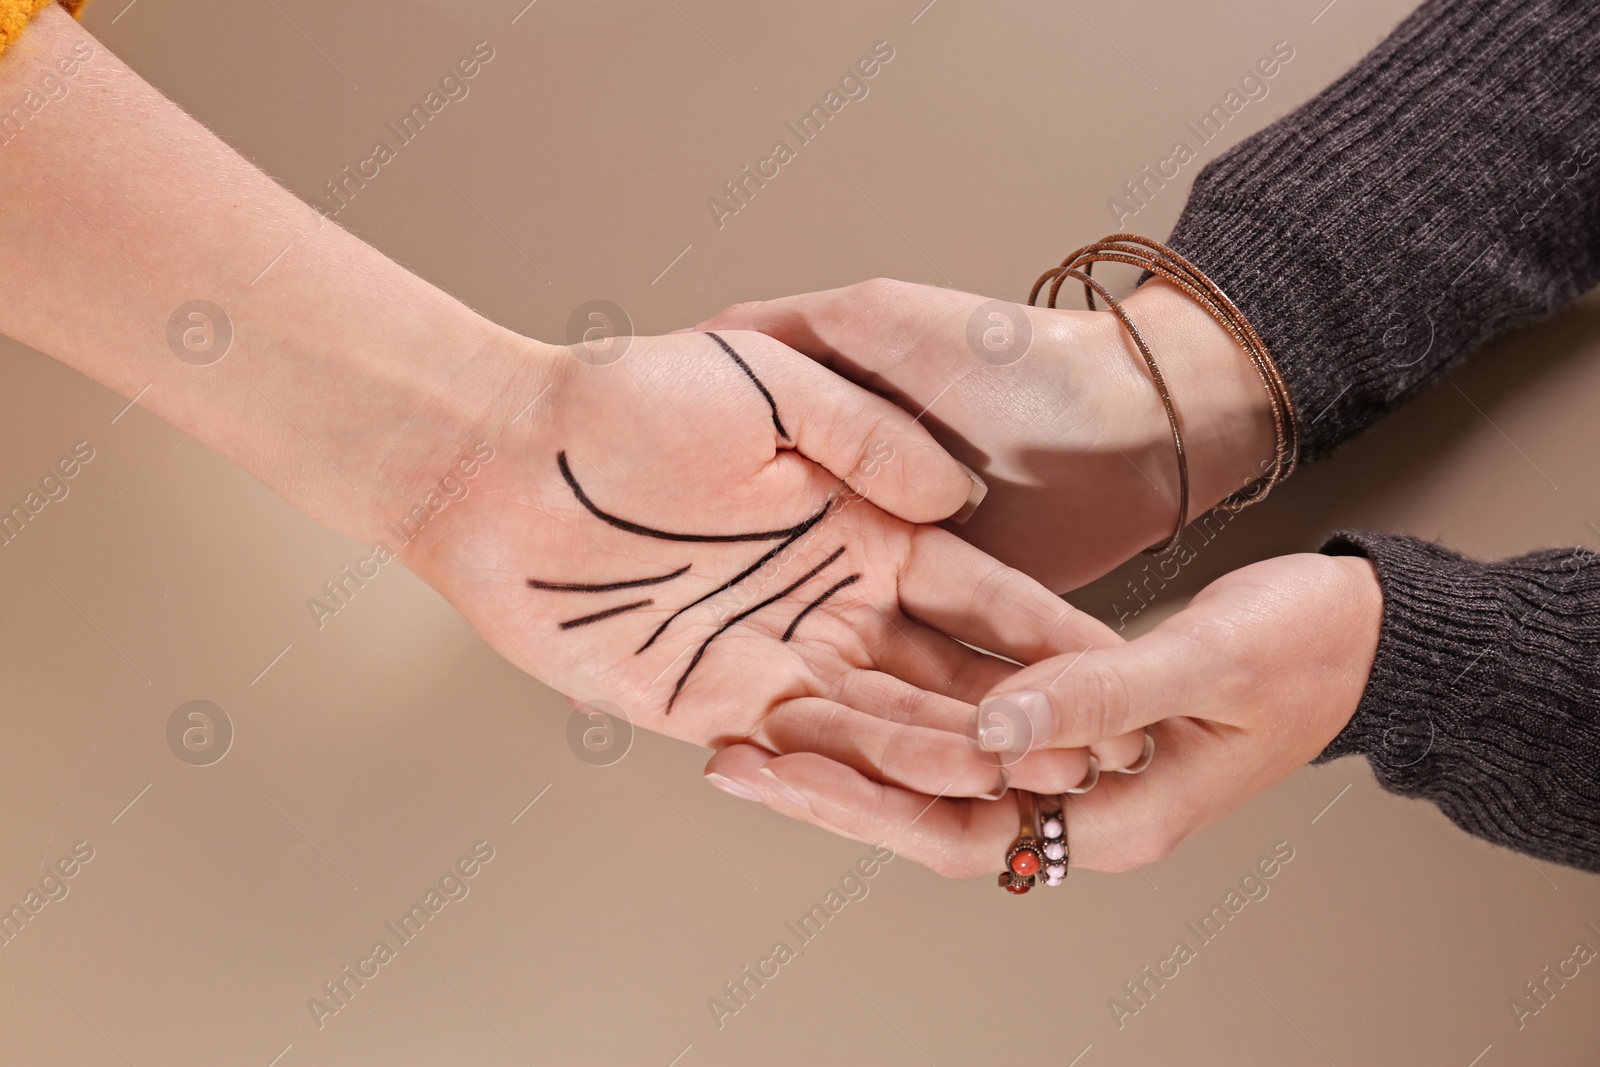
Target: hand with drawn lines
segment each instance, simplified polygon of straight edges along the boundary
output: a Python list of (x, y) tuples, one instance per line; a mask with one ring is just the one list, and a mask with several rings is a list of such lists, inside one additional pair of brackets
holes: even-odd
[[(113, 390), (137, 406), (230, 460), (307, 517), (370, 545), (384, 544), (458, 608), (496, 649), (570, 697), (613, 701), (641, 725), (714, 746), (749, 740), (774, 753), (814, 747), (868, 774), (936, 794), (993, 791), (999, 762), (972, 749), (964, 736), (977, 697), (1015, 667), (969, 646), (1030, 662), (1110, 637), (1037, 586), (934, 527), (980, 497), (980, 487), (910, 415), (764, 335), (729, 332), (604, 341), (579, 349), (542, 344), (493, 323), (307, 207), (107, 53), (96, 55), (100, 76), (51, 109), (55, 137), (21, 137), (6, 147), (0, 201), (28, 208), (0, 215), (0, 276), (30, 299), (0, 302), (0, 330)], [(57, 6), (43, 12), (7, 65), (12, 78), (65, 49), (95, 43)], [(1017, 764), (1013, 776), (1081, 781), (1088, 756), (1079, 749)], [(197, 301), (229, 338), (197, 362), (188, 327)], [(72, 285), (39, 286), (43, 264), (52, 278), (95, 278), (93, 301)]]
[[(494, 448), (465, 498), (443, 510), (405, 551), (406, 561), (448, 597), (498, 650), (574, 700), (610, 700), (639, 725), (714, 747), (748, 741), (774, 753), (818, 751), (874, 777), (933, 794), (980, 796), (997, 788), (1001, 761), (966, 740), (976, 696), (1017, 669), (1013, 661), (1026, 662), (1120, 640), (1033, 582), (929, 523), (961, 511), (981, 488), (935, 444), (914, 418), (760, 334), (698, 334), (631, 339), (624, 359), (584, 359), (584, 348), (516, 350), (489, 378), (506, 383), (472, 433)], [(1083, 749), (1036, 755), (1009, 769), (1013, 783), (1066, 786), (1081, 780), (1088, 760)]]

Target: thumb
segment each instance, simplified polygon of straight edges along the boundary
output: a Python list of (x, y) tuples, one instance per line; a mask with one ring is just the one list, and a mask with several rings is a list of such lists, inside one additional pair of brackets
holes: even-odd
[[(878, 277), (836, 289), (732, 305), (698, 326), (704, 330), (752, 330), (770, 336), (855, 382), (872, 386), (891, 385), (901, 405), (921, 411), (956, 381), (979, 366), (968, 341), (969, 327), (978, 310), (994, 302), (978, 295)], [(1032, 338), (1032, 321), (1023, 333)], [(1031, 317), (1028, 311), (1018, 307), (1017, 314)]]
[(919, 285), (880, 278), (839, 288), (732, 305), (699, 325), (701, 330), (753, 330), (773, 338), (858, 382), (895, 364), (943, 314), (942, 303), (951, 297), (962, 298), (966, 296)]
[(1015, 752), (1038, 748), (1083, 747), (1123, 736), (1173, 716), (1210, 718), (1215, 686), (1210, 684), (1218, 658), (1214, 651), (1159, 629), (1121, 646), (1091, 649), (1042, 661), (1014, 673), (981, 701), (974, 725), (976, 743), (982, 750)]
[(914, 416), (760, 334), (707, 334), (726, 347), (759, 355), (760, 377), (767, 380), (773, 395), (782, 398), (780, 435), (794, 449), (845, 482), (854, 493), (901, 519), (918, 524), (951, 519), (960, 522), (970, 517), (988, 490), (980, 477), (949, 455)]
[(830, 366), (839, 353), (836, 323), (840, 318), (849, 290), (837, 289), (762, 301), (752, 301), (731, 305), (693, 328), (702, 331), (748, 330), (763, 333), (810, 357)]

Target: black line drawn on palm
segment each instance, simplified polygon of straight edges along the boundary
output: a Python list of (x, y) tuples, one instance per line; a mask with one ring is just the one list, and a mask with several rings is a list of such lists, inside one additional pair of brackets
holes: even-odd
[[(763, 550), (749, 552), (736, 572), (703, 592), (679, 591), (694, 580), (695, 563), (689, 560), (670, 570), (598, 582), (531, 576), (525, 579), (528, 589), (572, 600), (575, 606), (557, 625), (562, 632), (639, 622), (639, 615), (651, 608), (633, 656), (643, 655), (671, 634), (674, 638), (692, 629), (707, 630), (707, 626), (685, 617), (723, 597), (747, 595), (752, 579), (758, 583), (793, 560), (803, 548), (800, 543), (853, 500), (853, 495), (830, 494), (802, 520), (786, 527), (729, 533), (667, 529), (634, 521), (601, 505), (589, 496), (565, 449), (556, 454), (555, 463), (572, 497), (591, 517), (622, 533), (646, 539), (684, 545), (764, 545)], [(758, 615), (787, 612), (788, 621), (775, 639), (788, 644), (807, 617), (862, 578), (862, 573), (835, 566), (846, 554), (846, 545), (838, 544), (822, 558), (769, 593), (759, 587), (754, 602), (714, 618), (709, 631), (688, 641), (663, 672), (676, 672), (662, 714), (668, 715), (717, 641)], [(745, 375), (768, 406), (776, 433), (784, 441), (793, 441), (785, 427), (775, 398), (748, 363), (719, 334), (708, 335)], [(665, 611), (659, 622), (649, 622)]]

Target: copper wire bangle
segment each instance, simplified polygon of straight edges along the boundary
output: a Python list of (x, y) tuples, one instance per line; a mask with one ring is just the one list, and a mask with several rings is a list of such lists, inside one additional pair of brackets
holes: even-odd
[(1114, 262), (1135, 266), (1178, 287), (1211, 315), (1246, 353), (1264, 386), (1272, 413), (1275, 437), (1273, 465), (1269, 472), (1251, 481), (1216, 505), (1219, 510), (1235, 512), (1261, 500), (1290, 475), (1297, 464), (1299, 449), (1298, 419), (1288, 389), (1263, 340), (1232, 300), (1189, 260), (1159, 242), (1134, 234), (1115, 234), (1077, 250), (1039, 277), (1029, 294), (1028, 305), (1034, 306), (1046, 282), (1051, 282), (1046, 307), (1055, 308), (1060, 288), (1069, 277), (1082, 283), (1088, 309), (1096, 310), (1095, 295), (1099, 295), (1128, 331), (1149, 371), (1163, 406), (1173, 438), (1179, 477), (1179, 505), (1175, 531), (1169, 539), (1145, 551), (1162, 555), (1176, 547), (1188, 522), (1189, 490), (1188, 459), (1182, 441), (1181, 424), (1165, 380), (1147, 344), (1118, 301), (1091, 276), (1095, 262)]

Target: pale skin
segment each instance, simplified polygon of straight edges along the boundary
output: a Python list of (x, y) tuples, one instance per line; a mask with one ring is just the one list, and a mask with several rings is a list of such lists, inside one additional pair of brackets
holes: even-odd
[[(1060, 593), (1078, 587), (1171, 535), (1178, 505), (1178, 481), (1173, 446), (1157, 394), (1133, 344), (1111, 314), (1026, 308), (1033, 338), (1024, 355), (1005, 366), (981, 360), (969, 345), (968, 323), (988, 297), (878, 278), (842, 289), (733, 306), (701, 325), (709, 329), (758, 329), (919, 413), (952, 453), (982, 474), (989, 489), (982, 509), (958, 531), (962, 537)], [(1179, 408), (1190, 465), (1190, 518), (1197, 517), (1268, 468), (1274, 442), (1267, 394), (1244, 354), (1209, 314), (1175, 288), (1159, 280), (1142, 285), (1124, 304), (1155, 354)], [(1078, 295), (1070, 285), (1061, 293), (1061, 306)]]
[[(384, 543), (467, 617), (495, 649), (566, 695), (615, 704), (640, 725), (709, 746), (751, 743), (772, 754), (810, 750), (875, 779), (920, 792), (985, 796), (1006, 786), (1061, 789), (1083, 780), (1092, 751), (1082, 745), (1011, 761), (979, 750), (964, 735), (977, 697), (1017, 669), (974, 645), (1024, 663), (1118, 641), (1107, 629), (936, 525), (979, 495), (971, 478), (912, 417), (762, 334), (736, 331), (632, 339), (623, 358), (526, 339), (491, 323), (308, 208), (167, 101), (54, 5), (0, 60), (0, 95), (18, 99), (74, 56), (70, 87), (0, 149), (0, 288), (0, 331), (68, 364), (224, 455), (316, 521), (370, 544)], [(180, 359), (168, 345), (168, 316), (197, 297), (223, 308), (235, 335), (226, 356), (203, 367)], [(438, 485), (469, 454), (478, 460), (465, 497), (446, 504)], [(1095, 739), (1099, 760), (1114, 768), (1138, 756), (1114, 739)], [(753, 565), (808, 519), (815, 522), (757, 571)], [(414, 539), (396, 528), (418, 514), (426, 518)], [(626, 611), (564, 626), (648, 598)]]
[[(54, 6), (0, 60), (0, 92), (18, 99), (68, 55), (81, 57), (70, 88), (0, 150), (0, 284), (0, 330), (68, 364), (225, 455), (316, 521), (369, 543), (384, 542), (463, 613), (499, 652), (577, 700), (610, 700), (646, 726), (716, 748), (714, 784), (957, 874), (988, 872), (1015, 828), (1010, 804), (972, 800), (1007, 785), (1053, 793), (1083, 780), (1092, 755), (1107, 772), (1133, 763), (1149, 726), (1162, 754), (1142, 777), (1111, 777), (1076, 805), (1104, 831), (1104, 848), (1077, 832), (1073, 862), (1113, 870), (1152, 856), (1316, 752), (1354, 710), (1371, 656), (1381, 602), (1366, 563), (1295, 557), (1231, 576), (1152, 636), (1128, 644), (1036, 583), (935, 526), (974, 497), (973, 483), (909, 414), (833, 376), (794, 349), (915, 402), (951, 382), (945, 358), (977, 297), (876, 284), (856, 292), (882, 320), (857, 327), (821, 293), (764, 322), (742, 307), (713, 324), (739, 362), (703, 332), (637, 340), (615, 364), (513, 334), (487, 321), (304, 206), (159, 95)], [(939, 403), (938, 437), (990, 475), (996, 491), (961, 535), (1058, 589), (1089, 579), (1170, 532), (1173, 482), (1149, 386), (1098, 316), (1037, 312), (1035, 358), (958, 383)], [(1194, 311), (1150, 286), (1132, 301), (1184, 402), (1198, 511), (1243, 483), (1270, 445), (1246, 378)], [(1029, 754), (982, 752), (968, 737), (977, 700), (1037, 685), (1055, 713)], [(225, 308), (235, 340), (221, 361), (196, 368), (169, 350), (166, 323), (175, 308), (199, 297)], [(662, 539), (602, 521), (600, 511), (655, 532), (726, 535), (791, 530), (832, 502), (824, 519), (732, 596), (703, 600), (776, 543)], [(1238, 683), (1261, 663), (1302, 709), (1293, 729), (1262, 727), (1269, 705), (1248, 700), (1196, 704), (1197, 677), (1224, 694), (1271, 695)], [(437, 483), (472, 449), (488, 449), (464, 499), (434, 510)], [(1075, 411), (1037, 441), (1026, 416), (1066, 388)], [(1322, 635), (1328, 676), (1314, 677), (1294, 630)], [(415, 540), (399, 542), (394, 526), (422, 503), (429, 520)], [(566, 630), (561, 625), (620, 604), (653, 602)], [(1249, 628), (1276, 611), (1305, 625)], [(968, 644), (1035, 666), (1023, 671)], [(623, 586), (673, 573), (673, 583)]]
[[(1154, 737), (1155, 757), (1142, 775), (1103, 775), (1094, 791), (1068, 801), (1073, 866), (1116, 872), (1151, 861), (1315, 757), (1350, 719), (1360, 701), (1377, 647), (1383, 599), (1373, 567), (1365, 559), (1305, 554), (1266, 560), (1222, 577), (1146, 636), (1034, 663), (976, 699), (1006, 722), (1027, 724), (1007, 732), (1030, 755), (1108, 738)], [(1059, 591), (1087, 582), (1170, 535), (1177, 504), (1177, 467), (1159, 399), (1126, 333), (1110, 313), (1028, 309), (1034, 340), (1023, 359), (998, 367), (974, 357), (966, 328), (981, 296), (880, 279), (842, 289), (733, 306), (700, 327), (762, 330), (866, 386), (920, 411), (943, 444), (985, 476), (990, 494), (973, 522), (951, 530)], [(781, 812), (867, 842), (886, 842), (900, 853), (952, 877), (993, 874), (1019, 826), (1015, 802), (928, 797), (870, 779), (819, 754), (773, 754), (744, 744), (721, 750), (707, 767)], [(1159, 359), (1179, 410), (1191, 464), (1191, 517), (1198, 516), (1267, 470), (1275, 446), (1267, 394), (1241, 349), (1206, 312), (1163, 281), (1153, 280), (1123, 302)]]

